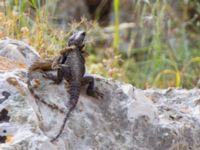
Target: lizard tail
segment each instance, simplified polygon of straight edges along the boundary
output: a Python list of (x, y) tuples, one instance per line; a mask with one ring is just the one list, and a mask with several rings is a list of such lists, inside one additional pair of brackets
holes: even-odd
[(77, 104), (79, 98), (80, 90), (80, 85), (73, 83), (75, 84), (71, 84), (71, 87), (70, 85), (69, 90), (70, 96), (69, 107), (70, 105), (69, 110), (65, 116), (63, 123), (59, 131), (59, 132), (56, 137), (55, 137), (50, 141), (53, 142), (59, 138), (59, 137), (62, 133), (64, 129), (66, 123), (72, 111), (73, 111)]
[(44, 100), (39, 97), (34, 91), (34, 87), (32, 87), (31, 82), (32, 79), (31, 74), (32, 73), (28, 72), (28, 76), (27, 85), (29, 90), (31, 94), (36, 100), (41, 102), (42, 103), (46, 105), (52, 109), (56, 109), (57, 110), (61, 112), (59, 113), (66, 113), (56, 105), (54, 104), (50, 104), (48, 103)]

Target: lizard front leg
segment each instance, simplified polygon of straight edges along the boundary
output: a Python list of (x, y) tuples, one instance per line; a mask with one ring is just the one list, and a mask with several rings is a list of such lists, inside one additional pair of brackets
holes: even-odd
[(98, 89), (94, 88), (94, 78), (91, 76), (84, 76), (82, 80), (82, 83), (81, 83), (83, 86), (87, 84), (88, 84), (87, 90), (86, 91), (87, 95), (97, 98), (100, 97), (102, 98), (103, 96), (103, 94), (96, 90)]
[(62, 81), (64, 77), (69, 77), (70, 76), (70, 72), (69, 67), (63, 64), (60, 64), (58, 69), (57, 70), (57, 75), (53, 75), (52, 73), (43, 73), (43, 77), (54, 81), (52, 82), (55, 84), (60, 84)]

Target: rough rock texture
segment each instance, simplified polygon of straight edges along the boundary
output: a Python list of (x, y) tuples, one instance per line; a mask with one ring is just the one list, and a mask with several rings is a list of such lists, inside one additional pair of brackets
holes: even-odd
[[(128, 84), (124, 84), (110, 79), (105, 79), (95, 75), (95, 86), (105, 96), (101, 99), (95, 99), (86, 95), (84, 86), (78, 104), (67, 123), (64, 132), (57, 142), (51, 143), (50, 139), (56, 135), (65, 116), (56, 110), (52, 110), (40, 102), (37, 101), (32, 97), (27, 89), (26, 80), (26, 69), (19, 69), (11, 71), (4, 71), (0, 72), (0, 141), (0, 149), (7, 150), (43, 150), (48, 148), (48, 150), (200, 150), (200, 118), (199, 120), (200, 111), (199, 107), (200, 101), (200, 89), (185, 90), (169, 89), (164, 90), (154, 89), (143, 90), (137, 89)], [(34, 78), (38, 80), (33, 80), (32, 84), (37, 85), (36, 93), (47, 102), (55, 104), (67, 111), (66, 104), (69, 98), (63, 83), (59, 85), (52, 85), (50, 81), (43, 78), (39, 72), (35, 72)]]
[(29, 65), (37, 59), (39, 58), (39, 55), (35, 49), (24, 42), (11, 39), (7, 38), (9, 39), (0, 40), (0, 56), (6, 57), (17, 62), (23, 63), (27, 65)]

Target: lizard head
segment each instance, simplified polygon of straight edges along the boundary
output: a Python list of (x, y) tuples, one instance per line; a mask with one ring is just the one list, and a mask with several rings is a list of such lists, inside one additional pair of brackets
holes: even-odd
[(84, 42), (86, 34), (86, 32), (84, 31), (78, 31), (74, 33), (72, 34), (74, 35), (71, 35), (68, 42), (68, 46), (73, 46), (73, 45), (79, 48), (80, 49), (82, 49), (84, 46)]

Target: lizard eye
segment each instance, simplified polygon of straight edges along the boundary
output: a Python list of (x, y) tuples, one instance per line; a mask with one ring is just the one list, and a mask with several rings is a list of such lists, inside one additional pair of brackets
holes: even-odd
[(86, 32), (83, 31), (82, 36), (86, 36)]

